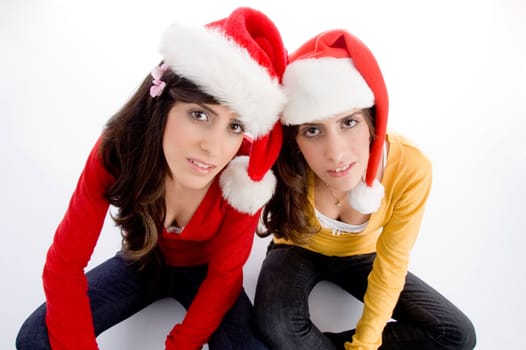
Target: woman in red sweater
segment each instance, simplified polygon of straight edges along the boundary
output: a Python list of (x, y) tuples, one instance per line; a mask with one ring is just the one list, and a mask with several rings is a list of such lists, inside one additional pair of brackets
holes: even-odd
[[(202, 26), (172, 25), (163, 35), (159, 49), (163, 60), (142, 83), (137, 91), (118, 113), (111, 118), (88, 158), (63, 219), (58, 227), (48, 252), (43, 274), (46, 302), (26, 320), (17, 337), (17, 349), (97, 349), (96, 336), (161, 298), (170, 297), (178, 301), (188, 310), (182, 322), (175, 325), (166, 338), (166, 349), (200, 349), (207, 342), (210, 349), (251, 349), (266, 348), (252, 334), (250, 324), (252, 306), (242, 287), (242, 268), (250, 253), (260, 211), (275, 189), (275, 178), (269, 170), (278, 154), (282, 138), (278, 117), (285, 100), (279, 81), (286, 63), (286, 53), (278, 31), (272, 22), (261, 12), (248, 8), (238, 8), (227, 18)], [(122, 233), (123, 247), (118, 254), (85, 274), (84, 270), (94, 249), (110, 205), (117, 209), (112, 216)]]

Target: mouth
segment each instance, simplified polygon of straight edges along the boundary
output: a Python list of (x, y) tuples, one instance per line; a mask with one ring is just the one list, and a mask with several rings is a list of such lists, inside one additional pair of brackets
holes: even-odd
[(198, 160), (189, 158), (188, 160), (193, 169), (194, 169), (201, 173), (210, 173), (215, 167), (215, 166)]
[(331, 176), (336, 177), (346, 176), (350, 171), (352, 168), (354, 164), (355, 163), (349, 163), (344, 165), (327, 171)]

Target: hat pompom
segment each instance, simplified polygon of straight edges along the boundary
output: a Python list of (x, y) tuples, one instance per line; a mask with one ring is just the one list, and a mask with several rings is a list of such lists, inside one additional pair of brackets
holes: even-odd
[(264, 205), (269, 201), (273, 194), (276, 186), (276, 178), (270, 169), (260, 181), (253, 181), (249, 176), (247, 172), (249, 156), (239, 156), (234, 158), (224, 170), (220, 177), (220, 185), (222, 190), (223, 196), (231, 206), (241, 212), (253, 215)]
[(367, 186), (365, 182), (361, 181), (360, 182), (357, 187), (350, 191), (348, 198), (349, 203), (354, 209), (363, 214), (370, 214), (376, 212), (379, 208), (382, 200), (384, 196), (384, 188), (382, 184), (376, 179), (375, 179), (371, 187)]

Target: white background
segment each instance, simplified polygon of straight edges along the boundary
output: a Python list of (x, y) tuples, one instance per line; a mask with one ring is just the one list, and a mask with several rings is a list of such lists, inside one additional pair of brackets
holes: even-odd
[[(0, 349), (13, 349), (15, 336), (23, 320), (44, 300), (40, 277), (45, 255), (89, 151), (108, 118), (124, 103), (145, 76), (160, 59), (156, 47), (161, 33), (173, 20), (202, 24), (227, 16), (238, 5), (248, 5), (263, 11), (279, 26), (288, 49), (293, 51), (300, 43), (323, 30), (342, 26), (357, 35), (371, 47), (383, 69), (390, 94), (390, 127), (414, 140), (433, 159), (434, 183), (419, 239), (412, 253), (411, 270), (444, 294), (471, 318), (478, 332), (478, 349), (526, 349), (523, 331), (526, 306), (524, 211), (526, 160), (526, 6), (521, 0), (371, 1), (319, 1), (315, 2), (251, 1), (70, 1), (3, 0), (0, 4), (0, 120), (2, 252), (0, 256)], [(176, 302), (163, 300), (98, 337), (101, 349), (162, 349), (166, 333), (182, 316), (182, 309)], [(311, 299), (313, 318), (323, 330), (340, 330), (353, 327), (361, 306), (332, 286), (317, 286)], [(119, 232), (108, 222), (89, 266), (95, 266), (119, 249)], [(267, 241), (258, 238), (246, 270), (246, 288), (251, 297)]]

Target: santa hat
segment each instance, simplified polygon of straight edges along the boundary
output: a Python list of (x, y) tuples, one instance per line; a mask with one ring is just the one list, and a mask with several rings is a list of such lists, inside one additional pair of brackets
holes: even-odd
[(283, 113), (282, 122), (286, 125), (296, 125), (327, 118), (336, 114), (357, 108), (361, 109), (375, 106), (375, 138), (372, 144), (364, 184), (363, 182), (350, 192), (349, 199), (351, 206), (362, 213), (372, 213), (378, 209), (384, 194), (383, 186), (375, 179), (381, 161), (386, 132), (388, 112), (388, 95), (382, 73), (374, 56), (367, 46), (355, 36), (344, 30), (331, 30), (322, 33), (309, 40), (289, 56), (289, 64), (283, 76), (283, 85), (287, 95), (288, 101)]
[(250, 8), (240, 7), (232, 12), (227, 18), (201, 26), (193, 26), (176, 23), (168, 28), (161, 41), (160, 50), (165, 64), (176, 73), (192, 81), (204, 91), (229, 107), (238, 114), (252, 140), (252, 144), (248, 156), (239, 156), (233, 159), (220, 176), (220, 183), (224, 198), (240, 212), (255, 214), (271, 197), (275, 188), (276, 180), (270, 169), (278, 156), (282, 141), (282, 131), (278, 119), (286, 100), (280, 81), (286, 65), (287, 55), (279, 31), (271, 20), (261, 12)]

